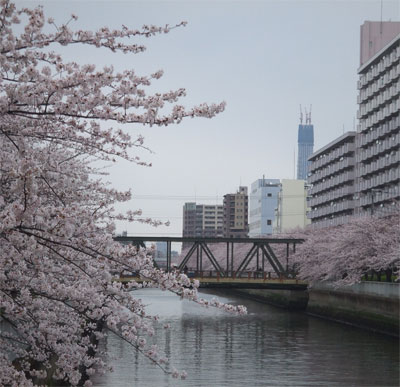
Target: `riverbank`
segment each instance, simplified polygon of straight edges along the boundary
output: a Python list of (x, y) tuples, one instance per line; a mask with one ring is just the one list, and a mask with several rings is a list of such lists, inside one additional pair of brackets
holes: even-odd
[(335, 288), (329, 284), (322, 283), (314, 285), (309, 291), (309, 299), (306, 311), (308, 314), (352, 325), (397, 337), (399, 337), (399, 311), (400, 295), (399, 297), (400, 285), (396, 283), (372, 282), (363, 282), (358, 284), (339, 288)]
[(400, 284), (396, 283), (372, 282), (363, 282), (358, 284), (335, 289), (331, 284), (322, 283), (316, 284), (307, 291), (285, 291), (257, 289), (235, 290), (236, 293), (276, 306), (292, 310), (300, 310), (310, 315), (339, 322), (382, 333), (399, 338), (399, 324)]

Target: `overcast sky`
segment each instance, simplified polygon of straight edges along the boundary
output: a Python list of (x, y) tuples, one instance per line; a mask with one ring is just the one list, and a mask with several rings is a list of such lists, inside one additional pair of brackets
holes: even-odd
[(111, 168), (109, 179), (117, 189), (131, 189), (135, 198), (121, 209), (143, 209), (143, 215), (171, 222), (169, 227), (154, 228), (138, 224), (118, 224), (118, 232), (127, 230), (130, 235), (182, 235), (182, 206), (187, 200), (221, 205), (223, 194), (235, 192), (239, 185), (249, 186), (258, 178), (294, 178), (294, 149), (297, 156), (297, 129), (299, 122), (299, 104), (312, 108), (315, 142), (314, 151), (353, 128), (357, 107), (356, 103), (359, 56), (360, 26), (365, 20), (380, 21), (382, 8), (382, 20), (399, 21), (399, 0), (323, 1), (148, 1), (17, 1), (17, 6), (43, 4), (47, 16), (52, 16), (60, 23), (68, 20), (71, 13), (78, 14), (77, 28), (94, 29), (105, 25), (111, 28), (122, 26), (140, 27), (144, 24), (172, 25), (184, 20), (189, 23), (186, 27), (177, 29), (168, 34), (145, 40), (147, 51), (137, 55), (115, 55), (83, 49), (77, 49), (71, 54), (74, 60), (98, 65), (113, 64), (116, 69), (133, 68), (140, 74), (147, 75), (159, 69), (164, 69), (164, 77), (157, 82), (155, 90), (162, 91), (185, 87), (189, 96), (180, 102), (188, 107), (205, 102), (228, 102), (225, 112), (213, 119), (193, 119), (176, 126), (157, 128), (137, 127), (129, 128), (132, 132), (144, 134), (147, 146), (155, 153), (140, 152), (140, 156), (154, 165), (150, 168), (144, 168), (121, 161)]

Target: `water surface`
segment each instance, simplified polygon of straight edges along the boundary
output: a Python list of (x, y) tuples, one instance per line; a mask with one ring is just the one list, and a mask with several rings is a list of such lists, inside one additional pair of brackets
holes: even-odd
[[(235, 316), (212, 308), (206, 309), (168, 293), (153, 289), (144, 289), (134, 293), (148, 305), (148, 311), (159, 315), (160, 321), (156, 328), (155, 340), (160, 348), (170, 359), (173, 366), (188, 373), (187, 380), (172, 379), (117, 337), (110, 335), (104, 344), (111, 353), (114, 372), (93, 379), (95, 386), (103, 387), (148, 386), (184, 386), (188, 387), (217, 386), (356, 386), (399, 386), (399, 344), (397, 339), (344, 325), (277, 308), (236, 296), (220, 297), (221, 301), (247, 305), (248, 316)], [(163, 329), (164, 323), (171, 323), (171, 329)], [(208, 299), (213, 294), (201, 294)]]

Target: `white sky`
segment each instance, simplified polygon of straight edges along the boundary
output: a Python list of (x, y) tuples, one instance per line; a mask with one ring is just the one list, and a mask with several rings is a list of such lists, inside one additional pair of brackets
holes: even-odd
[[(314, 125), (315, 151), (346, 131), (352, 130), (357, 108), (356, 104), (359, 55), (360, 25), (366, 20), (380, 21), (381, 0), (339, 1), (151, 1), (55, 1), (16, 1), (17, 6), (43, 5), (46, 15), (54, 17), (60, 24), (68, 20), (71, 13), (77, 14), (79, 19), (75, 24), (76, 28), (93, 29), (103, 26), (114, 28), (124, 25), (137, 28), (145, 24), (172, 25), (184, 20), (188, 22), (187, 26), (145, 41), (147, 52), (136, 55), (117, 55), (85, 49), (75, 49), (72, 55), (75, 61), (100, 65), (113, 64), (116, 69), (133, 68), (143, 76), (162, 68), (165, 74), (154, 89), (162, 92), (185, 86), (188, 96), (180, 102), (187, 107), (204, 102), (227, 102), (226, 111), (213, 119), (193, 119), (176, 126), (159, 128), (135, 127), (128, 129), (145, 136), (146, 144), (155, 154), (141, 152), (140, 156), (154, 165), (151, 169), (120, 162), (111, 168), (109, 180), (118, 189), (131, 189), (134, 195), (133, 201), (119, 209), (143, 209), (143, 215), (171, 222), (169, 227), (154, 228), (139, 224), (118, 224), (118, 232), (125, 230), (131, 235), (161, 235), (180, 236), (182, 228), (182, 207), (184, 202), (197, 200), (198, 203), (222, 203), (223, 194), (235, 192), (239, 185), (249, 186), (264, 174), (266, 178), (294, 178), (294, 148), (297, 155), (297, 128), (299, 121), (299, 104), (309, 107), (312, 103), (312, 121)], [(399, 1), (382, 0), (382, 19), (396, 21), (400, 18)]]

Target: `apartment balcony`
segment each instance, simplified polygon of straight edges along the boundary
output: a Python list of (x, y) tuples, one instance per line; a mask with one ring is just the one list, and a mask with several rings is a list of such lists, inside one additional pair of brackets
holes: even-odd
[(346, 211), (350, 211), (354, 210), (355, 205), (353, 201), (354, 200), (346, 200), (342, 202), (331, 203), (333, 204), (331, 205), (319, 208), (308, 213), (308, 216), (310, 220), (317, 219), (323, 217), (328, 217), (337, 216), (338, 213)]
[(347, 154), (351, 152), (354, 152), (355, 148), (355, 144), (353, 143), (346, 143), (341, 146), (340, 147), (335, 149), (326, 155), (326, 156), (314, 161), (312, 161), (310, 169), (311, 172), (326, 166), (330, 164), (334, 161), (339, 159)]
[(342, 156), (343, 160), (336, 161), (336, 163), (327, 165), (325, 168), (318, 170), (307, 179), (309, 183), (313, 184), (317, 182), (330, 177), (331, 175), (336, 174), (342, 170), (347, 169), (345, 168), (353, 167), (355, 162), (355, 158), (353, 157), (347, 157), (343, 158)]
[(313, 195), (319, 194), (328, 190), (332, 189), (336, 186), (342, 184), (342, 186), (345, 182), (349, 182), (354, 180), (354, 172), (353, 174), (352, 172), (350, 177), (349, 173), (345, 173), (336, 177), (320, 183), (315, 185), (310, 189), (309, 194), (315, 196)]
[(398, 150), (393, 153), (389, 154), (387, 152), (384, 156), (377, 160), (372, 161), (371, 163), (366, 165), (362, 165), (358, 170), (359, 176), (364, 178), (369, 175), (378, 173), (385, 169), (389, 169), (400, 163), (400, 150)]
[(386, 138), (382, 140), (370, 147), (365, 149), (361, 150), (360, 154), (360, 162), (366, 162), (371, 159), (376, 158), (381, 155), (397, 149), (400, 143), (400, 133), (398, 133), (391, 137)]
[(399, 168), (393, 168), (378, 175), (374, 176), (369, 179), (365, 179), (358, 183), (358, 191), (361, 192), (372, 190), (373, 188), (377, 188), (394, 185), (398, 185), (398, 181), (400, 180), (400, 172)]
[(373, 204), (379, 204), (385, 202), (394, 200), (398, 200), (400, 195), (400, 191), (397, 186), (395, 187), (389, 187), (385, 189), (378, 191), (371, 191), (367, 192), (364, 196), (360, 197), (359, 202), (359, 206), (370, 206)]
[(342, 198), (347, 196), (354, 195), (354, 189), (355, 191), (354, 185), (345, 186), (334, 190), (323, 193), (316, 197), (312, 197), (308, 202), (309, 207), (319, 206), (323, 204), (328, 204), (332, 201), (334, 201)]
[(400, 125), (400, 117), (398, 114), (397, 117), (393, 117), (389, 122), (385, 122), (384, 124), (373, 130), (369, 130), (365, 132), (360, 134), (357, 139), (357, 147), (365, 147), (369, 145), (373, 145), (376, 140), (381, 139), (386, 136), (390, 135), (394, 132), (397, 131)]
[[(358, 102), (360, 106), (357, 115), (358, 119), (362, 118), (366, 118), (378, 110), (383, 108), (384, 105), (389, 103), (390, 104), (392, 100), (395, 100), (399, 95), (399, 86), (397, 82), (390, 85), (385, 89), (382, 89), (381, 92), (375, 95), (371, 99), (366, 98), (362, 99), (359, 95)], [(377, 119), (380, 119), (379, 115)]]
[(341, 215), (343, 216), (339, 216), (328, 219), (317, 219), (313, 221), (311, 226), (316, 229), (336, 226), (348, 223), (352, 218), (354, 216), (350, 215)]

